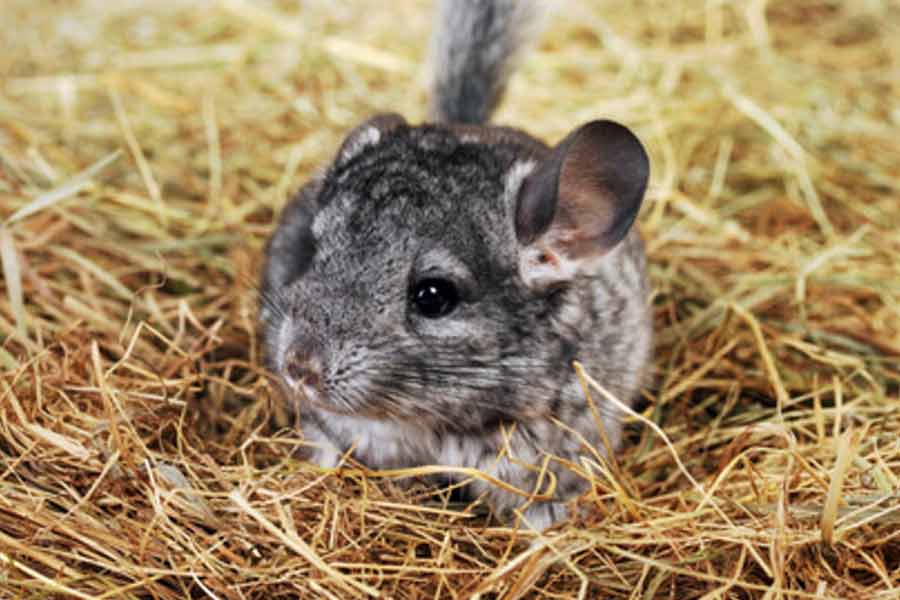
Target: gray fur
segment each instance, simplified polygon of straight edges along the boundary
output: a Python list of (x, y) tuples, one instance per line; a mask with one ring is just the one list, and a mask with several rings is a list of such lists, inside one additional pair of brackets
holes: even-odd
[(431, 51), (432, 84), (434, 91), (430, 115), (435, 122), (480, 124), (487, 122), (500, 100), (517, 56), (536, 28), (538, 4), (535, 0), (439, 0)]
[[(578, 223), (558, 224), (567, 206), (584, 216), (584, 206), (560, 197), (555, 220), (546, 233), (522, 242), (517, 235), (516, 213), (525, 186), (561, 154), (521, 131), (493, 126), (409, 125), (393, 114), (367, 121), (352, 132), (326, 173), (308, 183), (285, 210), (269, 244), (261, 294), (263, 335), (270, 367), (284, 385), (287, 402), (299, 407), (304, 436), (317, 446), (310, 459), (332, 467), (347, 450), (372, 469), (434, 464), (477, 468), (529, 493), (535, 489), (540, 464), (549, 456), (548, 470), (558, 478), (554, 501), (532, 503), (524, 515), (539, 530), (566, 516), (565, 502), (583, 491), (588, 483), (562, 462), (576, 463), (602, 446), (599, 430), (570, 363), (577, 359), (616, 396), (626, 402), (635, 398), (649, 359), (651, 339), (643, 245), (635, 230), (625, 233), (601, 252), (565, 254), (558, 239), (569, 241), (581, 233)], [(411, 285), (428, 276), (452, 280), (460, 292), (460, 305), (441, 319), (419, 315), (410, 299)], [(523, 504), (523, 497), (478, 480), (470, 486), (502, 513)], [(617, 410), (598, 399), (602, 426), (615, 447), (622, 430)], [(603, 214), (637, 210), (638, 203), (596, 198), (598, 217), (587, 221), (603, 224)], [(588, 180), (586, 191), (605, 190), (607, 183)], [(598, 157), (607, 166), (619, 157)], [(643, 193), (644, 180), (631, 189)], [(477, 4), (460, 2), (463, 11)]]

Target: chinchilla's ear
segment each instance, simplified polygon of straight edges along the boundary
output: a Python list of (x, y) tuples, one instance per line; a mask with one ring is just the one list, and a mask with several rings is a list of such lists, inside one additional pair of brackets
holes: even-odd
[(522, 276), (529, 284), (538, 286), (566, 281), (574, 276), (586, 266), (612, 249), (626, 236), (638, 214), (649, 177), (649, 159), (641, 143), (629, 129), (612, 121), (601, 120), (590, 122), (576, 129), (554, 148), (549, 156), (535, 167), (522, 183), (517, 198), (515, 227), (518, 240), (523, 245)]
[(399, 127), (407, 125), (405, 119), (396, 113), (385, 113), (371, 117), (356, 127), (347, 135), (338, 152), (336, 162), (343, 163), (358, 155), (363, 149), (376, 144), (382, 139), (383, 135)]

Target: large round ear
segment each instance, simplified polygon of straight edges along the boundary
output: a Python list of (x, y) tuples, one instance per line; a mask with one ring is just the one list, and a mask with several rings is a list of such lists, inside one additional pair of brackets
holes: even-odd
[(586, 264), (613, 249), (628, 233), (639, 211), (649, 177), (649, 159), (641, 143), (629, 129), (613, 121), (601, 120), (587, 123), (569, 134), (524, 180), (518, 194), (515, 226), (518, 239), (526, 248), (524, 269), (533, 269), (532, 273), (525, 273), (527, 279), (550, 279), (558, 281), (570, 278)]
[(343, 163), (358, 155), (365, 148), (377, 144), (384, 135), (395, 129), (406, 125), (404, 118), (396, 113), (385, 113), (371, 117), (353, 129), (345, 138), (337, 154), (336, 162)]

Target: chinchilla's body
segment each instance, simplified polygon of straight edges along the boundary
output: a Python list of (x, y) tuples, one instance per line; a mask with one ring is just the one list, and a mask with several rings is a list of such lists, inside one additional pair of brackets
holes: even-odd
[[(431, 465), (475, 468), (522, 491), (523, 496), (481, 478), (469, 485), (501, 513), (525, 504), (525, 521), (540, 530), (565, 516), (564, 502), (585, 490), (586, 480), (576, 474), (581, 457), (604, 451), (598, 424), (571, 364), (576, 360), (624, 403), (635, 397), (648, 363), (651, 336), (643, 246), (632, 226), (646, 186), (649, 162), (639, 142), (624, 126), (601, 120), (580, 126), (553, 148), (518, 130), (483, 124), (502, 94), (512, 57), (524, 38), (532, 3), (507, 0), (446, 0), (440, 8), (434, 42), (433, 124), (411, 126), (396, 114), (374, 117), (351, 132), (327, 171), (307, 183), (284, 212), (269, 245), (262, 288), (262, 330), (271, 367), (284, 386), (287, 401), (298, 408), (304, 435), (313, 445), (312, 461), (333, 467), (346, 452), (375, 469)], [(612, 405), (597, 397), (598, 419), (615, 448), (621, 436), (620, 414)], [(527, 502), (543, 471), (543, 488), (553, 476), (557, 479), (553, 500)]]

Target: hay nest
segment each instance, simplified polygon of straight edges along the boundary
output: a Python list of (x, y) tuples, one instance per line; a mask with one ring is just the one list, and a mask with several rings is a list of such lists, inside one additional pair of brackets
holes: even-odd
[(417, 484), (410, 488), (349, 463), (338, 471), (321, 470), (292, 458), (300, 439), (281, 419), (275, 391), (260, 368), (254, 288), (263, 243), (277, 213), (305, 176), (327, 161), (349, 126), (386, 108), (420, 120), (425, 102), (420, 68), (432, 8), (428, 2), (130, 2), (5, 0), (0, 61), (0, 243), (3, 271), (0, 310), (0, 594), (5, 598), (586, 598), (900, 598), (900, 325), (900, 7), (889, 1), (765, 0), (740, 3), (673, 1), (570, 3), (558, 12), (514, 79), (497, 121), (523, 126), (551, 141), (590, 118), (609, 117), (632, 125), (654, 155), (654, 178), (641, 222), (651, 257), (657, 337), (655, 380), (628, 426), (628, 446), (615, 463), (593, 465), (594, 489), (580, 500), (584, 515), (541, 536), (512, 530)]

